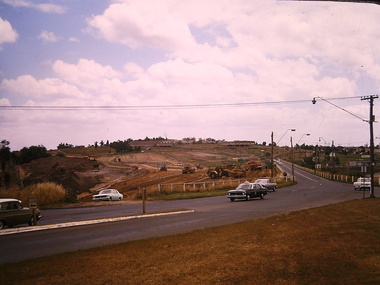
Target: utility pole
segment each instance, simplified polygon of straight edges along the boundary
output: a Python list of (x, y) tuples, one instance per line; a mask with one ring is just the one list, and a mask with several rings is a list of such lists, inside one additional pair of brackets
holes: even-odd
[(374, 168), (375, 164), (374, 149), (374, 144), (373, 127), (373, 123), (375, 120), (375, 116), (373, 115), (373, 111), (374, 99), (378, 99), (378, 95), (369, 95), (371, 96), (366, 96), (361, 99), (362, 100), (368, 100), (370, 104), (370, 114), (369, 121), (368, 121), (370, 125), (370, 171), (371, 181), (370, 198), (375, 198), (374, 191)]
[(295, 181), (294, 172), (294, 154), (293, 145), (292, 136), (290, 139), (291, 144), (291, 148), (292, 164), (292, 179), (293, 183)]
[(273, 143), (274, 145), (273, 138), (273, 132), (272, 130), (271, 137), (271, 178), (275, 177), (274, 176), (274, 147)]

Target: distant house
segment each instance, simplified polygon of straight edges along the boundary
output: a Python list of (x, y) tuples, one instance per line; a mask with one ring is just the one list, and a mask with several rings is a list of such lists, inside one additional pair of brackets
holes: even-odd
[(167, 139), (167, 140), (158, 141), (156, 147), (171, 147), (175, 144), (178, 143), (178, 140), (171, 139)]
[(142, 141), (136, 140), (138, 141), (131, 141), (129, 144), (130, 146), (135, 148), (136, 147), (140, 147), (142, 149), (148, 149), (156, 146), (157, 145), (157, 141)]
[(234, 141), (230, 142), (226, 141), (228, 142), (224, 142), (221, 144), (228, 146), (240, 147), (251, 146), (256, 145), (256, 142), (252, 141)]

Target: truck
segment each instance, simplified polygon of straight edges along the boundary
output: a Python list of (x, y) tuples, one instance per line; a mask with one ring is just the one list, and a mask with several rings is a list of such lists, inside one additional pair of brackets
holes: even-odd
[(195, 168), (194, 168), (189, 165), (185, 165), (182, 170), (182, 174), (195, 173)]
[(265, 187), (260, 184), (251, 183), (247, 181), (245, 182), (240, 184), (237, 188), (233, 190), (229, 190), (227, 194), (227, 198), (232, 202), (236, 200), (237, 199), (244, 199), (248, 201), (252, 198), (257, 198), (264, 199), (264, 196), (268, 194), (268, 189), (265, 188)]
[(249, 171), (262, 170), (263, 168), (260, 162), (256, 161), (250, 161), (246, 164), (245, 169), (247, 171)]
[(229, 165), (227, 166), (220, 166), (213, 168), (209, 168), (207, 172), (207, 175), (212, 179), (220, 178), (225, 177), (230, 177), (239, 178), (247, 176), (245, 170), (239, 168), (233, 165)]
[(272, 182), (271, 179), (263, 178), (262, 179), (258, 179), (254, 181), (255, 184), (259, 184), (264, 186), (265, 187), (269, 190), (275, 191), (277, 187), (277, 183)]
[(358, 178), (356, 182), (353, 183), (354, 187), (355, 192), (356, 191), (360, 190), (361, 191), (369, 191), (371, 187), (371, 179), (369, 178), (361, 177), (359, 178)]

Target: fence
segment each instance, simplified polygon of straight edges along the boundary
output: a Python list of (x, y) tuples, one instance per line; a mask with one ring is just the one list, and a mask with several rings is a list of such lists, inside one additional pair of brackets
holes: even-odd
[[(228, 188), (235, 189), (239, 184), (244, 183), (248, 179), (243, 179), (229, 180), (220, 180), (208, 182), (201, 182), (181, 183), (159, 184), (157, 188), (158, 192), (175, 192), (184, 191), (182, 192), (191, 191), (201, 191), (220, 190)], [(276, 177), (271, 179), (275, 182), (285, 179), (282, 177)]]
[[(301, 169), (310, 173), (312, 173), (323, 178), (336, 181), (351, 183), (354, 183), (360, 177), (356, 176), (339, 174), (334, 174), (327, 172), (314, 170), (297, 165), (296, 167)], [(379, 186), (380, 185), (380, 178), (379, 176), (378, 181), (374, 180), (374, 181), (376, 185), (376, 181)]]

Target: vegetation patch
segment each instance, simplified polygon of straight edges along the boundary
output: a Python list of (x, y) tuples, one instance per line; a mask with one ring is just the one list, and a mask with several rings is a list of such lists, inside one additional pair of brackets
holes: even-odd
[(42, 183), (39, 183), (31, 185), (23, 189), (13, 189), (0, 191), (0, 198), (12, 198), (22, 200), (25, 207), (29, 200), (29, 196), (33, 195), (37, 196), (38, 200), (37, 202), (39, 207), (55, 205), (64, 202), (67, 197), (66, 192), (62, 185), (60, 185), (50, 182), (46, 182)]

